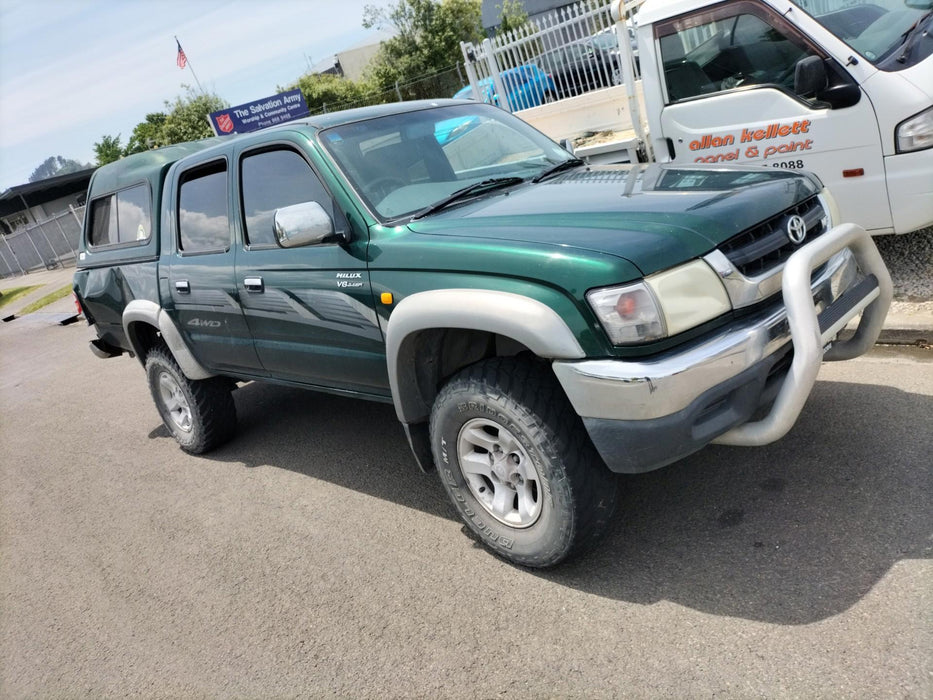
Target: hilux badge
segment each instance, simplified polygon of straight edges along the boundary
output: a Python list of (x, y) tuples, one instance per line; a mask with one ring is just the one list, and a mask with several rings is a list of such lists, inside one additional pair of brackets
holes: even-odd
[(798, 215), (794, 215), (789, 218), (786, 225), (788, 238), (795, 244), (800, 244), (806, 236), (806, 224), (803, 218)]

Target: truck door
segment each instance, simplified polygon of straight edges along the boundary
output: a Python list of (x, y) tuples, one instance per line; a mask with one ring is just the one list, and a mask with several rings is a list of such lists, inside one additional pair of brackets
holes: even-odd
[(225, 158), (214, 158), (206, 162), (194, 164), (176, 177), (178, 184), (172, 195), (172, 216), (176, 222), (174, 253), (161, 268), (160, 275), (167, 275), (168, 293), (171, 303), (166, 305), (190, 349), (204, 366), (215, 371), (233, 371), (246, 374), (262, 374), (261, 368), (238, 301), (234, 273), (234, 250), (227, 162)]
[(276, 241), (273, 226), (275, 211), (287, 206), (317, 201), (331, 218), (336, 231), (346, 231), (349, 226), (324, 184), (299, 148), (280, 141), (251, 148), (239, 154), (239, 224), (243, 230), (244, 245), (236, 254), (236, 281), (244, 311), (262, 366), (275, 377), (317, 386), (388, 396), (389, 391), (383, 337), (377, 321), (366, 262), (367, 240), (361, 236), (347, 243), (335, 241), (282, 249)]
[[(794, 26), (763, 3), (743, 0), (681, 15), (655, 24), (654, 35), (660, 55), (663, 104), (659, 118), (660, 132), (667, 140), (666, 146), (655, 141), (659, 158), (668, 150), (671, 160), (682, 163), (717, 164), (751, 164), (814, 171), (834, 195), (844, 218), (872, 230), (892, 227), (877, 119), (869, 99), (839, 65)], [(800, 95), (794, 91), (803, 84), (794, 79), (801, 61), (811, 56), (820, 57), (807, 63), (823, 70), (833, 91), (822, 90)], [(833, 100), (822, 98), (832, 92)]]

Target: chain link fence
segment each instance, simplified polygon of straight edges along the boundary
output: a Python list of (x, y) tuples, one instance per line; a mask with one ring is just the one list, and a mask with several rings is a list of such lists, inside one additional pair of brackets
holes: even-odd
[(26, 274), (41, 269), (54, 269), (75, 264), (85, 208), (81, 206), (14, 232), (8, 235), (0, 235), (0, 278)]

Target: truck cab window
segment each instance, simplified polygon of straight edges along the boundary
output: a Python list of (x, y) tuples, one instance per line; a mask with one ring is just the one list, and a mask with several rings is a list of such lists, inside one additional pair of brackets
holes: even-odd
[(669, 102), (756, 85), (767, 85), (793, 91), (796, 65), (802, 58), (816, 54), (798, 34), (778, 16), (756, 4), (741, 1), (658, 25), (657, 29)]
[(227, 192), (227, 175), (225, 162), (219, 162), (192, 171), (184, 175), (179, 189), (178, 219), (181, 250), (188, 253), (195, 252), (222, 251), (229, 248), (230, 233)]
[(247, 155), (241, 162), (241, 192), (246, 241), (251, 247), (276, 246), (273, 228), (273, 220), (276, 209), (296, 204), (312, 201), (319, 203), (330, 214), (333, 209), (331, 197), (307, 162), (296, 152), (285, 149), (263, 151)]

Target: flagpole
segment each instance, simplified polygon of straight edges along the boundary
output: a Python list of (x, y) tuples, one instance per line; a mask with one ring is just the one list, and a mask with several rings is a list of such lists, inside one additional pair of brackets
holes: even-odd
[(177, 45), (180, 51), (184, 54), (185, 62), (187, 66), (191, 71), (201, 93), (204, 94), (204, 91), (199, 81), (191, 63), (187, 56), (180, 47), (180, 43), (176, 36), (174, 36)]

